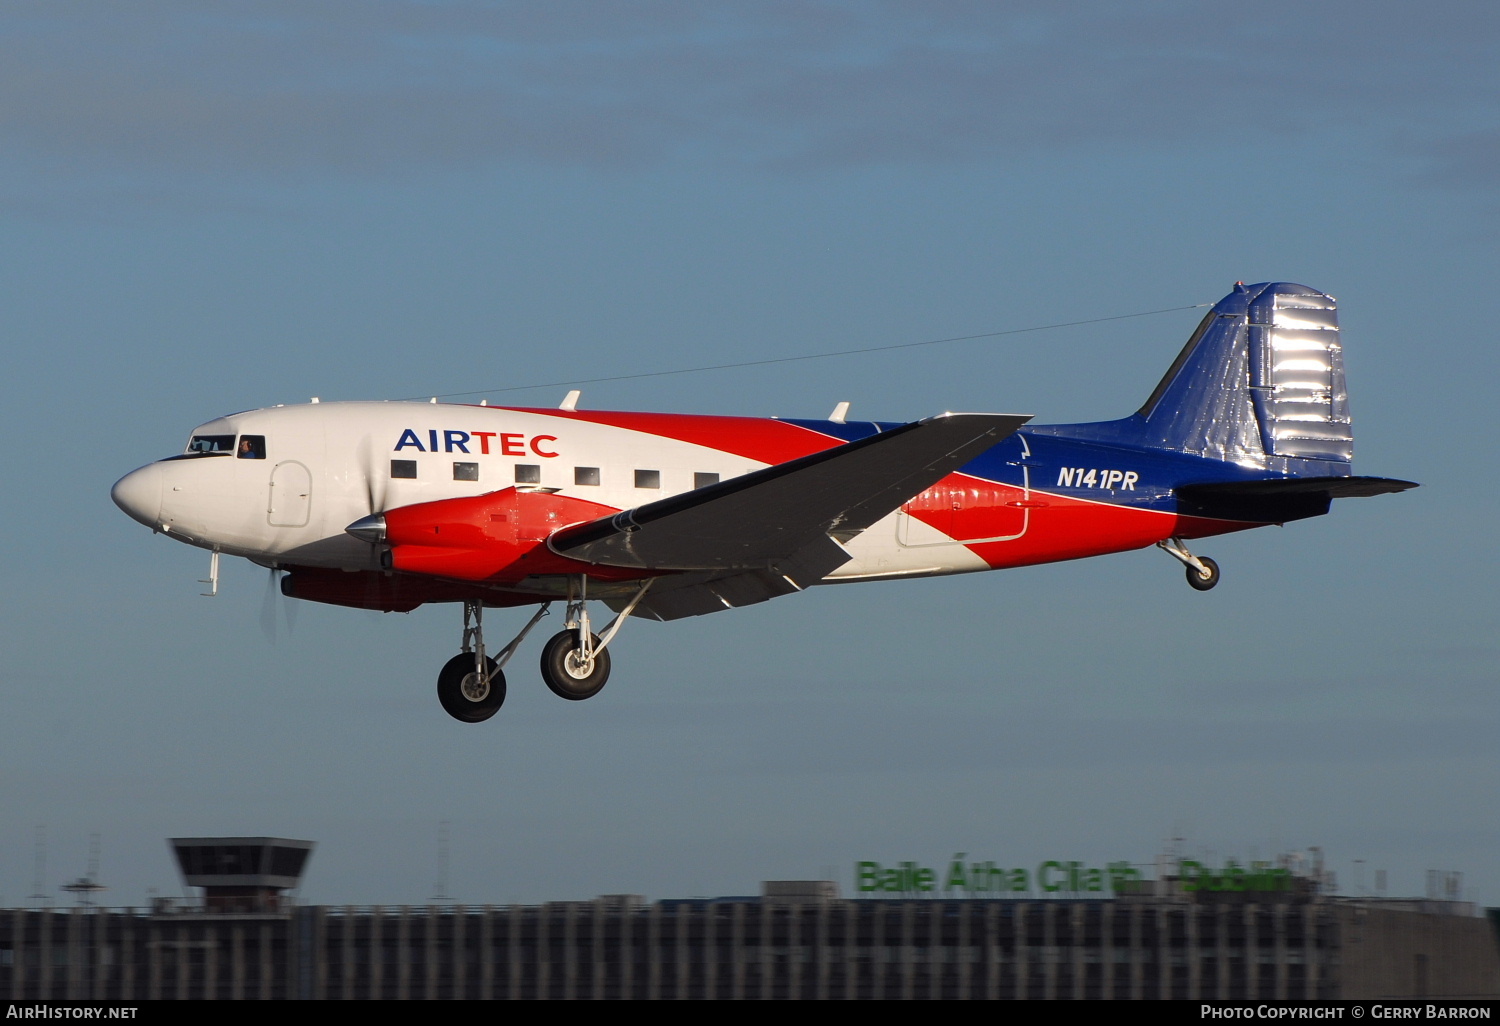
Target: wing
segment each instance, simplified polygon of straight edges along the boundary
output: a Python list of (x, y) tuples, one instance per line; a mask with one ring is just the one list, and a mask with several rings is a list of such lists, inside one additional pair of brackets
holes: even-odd
[(850, 558), (841, 544), (1013, 433), (1030, 418), (1024, 415), (950, 414), (935, 417), (558, 532), (547, 543), (559, 555), (595, 564), (680, 572), (657, 582), (638, 612), (661, 619), (673, 619), (761, 601), (811, 586)]

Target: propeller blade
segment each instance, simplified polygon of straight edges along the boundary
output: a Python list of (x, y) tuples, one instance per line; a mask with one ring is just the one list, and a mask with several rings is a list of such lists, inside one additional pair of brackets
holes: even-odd
[(374, 451), (372, 441), (367, 437), (359, 441), (357, 462), (362, 471), (364, 479), (363, 483), (367, 510), (369, 514), (373, 515), (384, 511), (386, 497), (385, 488), (386, 476), (382, 462)]
[(288, 639), (293, 635), (299, 606), (299, 600), (282, 595), (281, 604), (283, 611)]
[(276, 592), (278, 591), (277, 570), (273, 567), (268, 570), (267, 586), (263, 599), (259, 617), (262, 634), (268, 642), (274, 645), (276, 641)]

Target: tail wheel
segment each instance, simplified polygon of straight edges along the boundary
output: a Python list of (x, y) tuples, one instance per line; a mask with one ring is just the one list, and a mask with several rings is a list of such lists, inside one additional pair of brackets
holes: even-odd
[(541, 672), (547, 687), (559, 697), (572, 701), (580, 701), (593, 697), (605, 686), (609, 676), (611, 664), (608, 650), (599, 648), (598, 635), (590, 635), (595, 647), (592, 659), (585, 661), (579, 658), (578, 633), (572, 630), (564, 630), (551, 638), (545, 647), (541, 659)]
[(1186, 566), (1186, 577), (1190, 586), (1196, 590), (1203, 591), (1212, 590), (1220, 581), (1220, 570), (1218, 564), (1210, 558), (1199, 556), (1198, 561), (1204, 566), (1205, 573), (1192, 566)]
[(506, 694), (505, 678), (494, 659), (485, 659), (487, 674), (483, 677), (476, 673), (476, 661), (474, 652), (459, 653), (447, 662), (440, 673), (437, 684), (438, 697), (443, 708), (452, 717), (466, 723), (481, 722), (491, 717), (503, 704)]

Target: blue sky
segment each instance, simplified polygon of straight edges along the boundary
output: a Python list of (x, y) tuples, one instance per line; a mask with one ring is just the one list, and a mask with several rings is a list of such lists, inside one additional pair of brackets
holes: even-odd
[[(1322, 845), (1345, 891), (1384, 867), (1393, 893), (1421, 893), (1427, 868), (1462, 869), (1470, 898), (1499, 903), (1497, 771), (1493, 282), (1500, 201), (1500, 17), (1489, 4), (596, 3), (11, 3), (0, 21), (0, 304), (5, 313), (4, 436), (9, 442), (0, 627), (0, 901), (20, 904), (32, 890), (35, 828), (47, 827), (47, 887), (84, 872), (90, 833), (100, 833), (110, 904), (179, 890), (163, 837), (272, 833), (318, 840), (303, 896), (315, 902), (425, 902), (435, 890), (439, 823), (449, 823), (448, 895), (465, 902), (752, 893), (761, 879), (834, 875), (848, 892), (854, 860), (1148, 861), (1174, 836), (1184, 852), (1245, 859)], [(590, 703), (559, 703), (534, 679), (535, 643), (513, 662), (507, 707), (480, 728), (453, 724), (433, 701), (435, 672), (458, 647), (459, 613), (446, 606), (390, 616), (298, 603), (264, 636), (265, 571), (227, 563), (220, 598), (197, 598), (207, 555), (147, 533), (108, 502), (114, 479), (181, 446), (192, 426), (222, 413), (308, 398), (394, 398), (491, 388), (491, 401), (555, 405), (565, 388), (519, 386), (919, 341), (1213, 302), (1236, 280), (1301, 281), (1339, 297), (1361, 472), (1422, 481), (1416, 493), (1340, 503), (1331, 517), (1202, 543), (1226, 574), (1211, 595), (1188, 590), (1175, 563), (1156, 551), (960, 579), (826, 589), (734, 613), (625, 630), (609, 688)], [(1110, 417), (1136, 409), (1197, 321), (1187, 312), (866, 356), (586, 385), (588, 407), (818, 417), (849, 399), (855, 416), (906, 420), (949, 409), (1036, 413), (1040, 423)]]

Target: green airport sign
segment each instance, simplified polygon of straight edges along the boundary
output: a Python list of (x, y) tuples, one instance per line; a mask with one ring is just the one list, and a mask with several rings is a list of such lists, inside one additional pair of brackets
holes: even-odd
[[(1034, 892), (1049, 895), (1116, 894), (1144, 877), (1131, 862), (1117, 859), (1096, 867), (1080, 861), (1046, 860), (1033, 869), (1004, 866), (993, 861), (967, 861), (967, 852), (955, 853), (944, 868), (934, 868), (909, 860), (887, 865), (876, 861), (859, 861), (854, 864), (856, 893), (945, 896), (950, 897), (993, 897)], [(1217, 870), (1193, 860), (1178, 861), (1178, 877), (1184, 892), (1252, 891), (1257, 893), (1291, 890), (1291, 871), (1258, 860), (1243, 868), (1232, 858)]]

